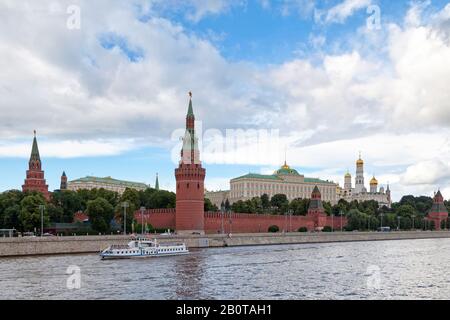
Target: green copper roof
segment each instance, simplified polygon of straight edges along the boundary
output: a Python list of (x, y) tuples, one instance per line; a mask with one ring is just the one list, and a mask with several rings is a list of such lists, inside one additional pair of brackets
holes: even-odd
[[(232, 179), (232, 180), (245, 179), (256, 179), (275, 180), (281, 182), (284, 180), (276, 175), (277, 174), (271, 175), (266, 175), (251, 173), (249, 173), (249, 174)], [(304, 181), (305, 183), (309, 183), (330, 184), (334, 184), (333, 182), (327, 181), (322, 180), (317, 178), (306, 178), (305, 176)], [(288, 182), (291, 183), (293, 182)]]
[(297, 170), (289, 168), (282, 168), (278, 170), (275, 173), (275, 174), (280, 175), (299, 175), (299, 172), (298, 174)]
[(158, 173), (156, 176), (155, 189), (158, 190), (159, 190), (159, 184)]
[(282, 181), (282, 179), (274, 175), (266, 175), (250, 173), (249, 174), (232, 179), (232, 180), (243, 179), (260, 179), (275, 180)]
[(87, 176), (87, 177), (82, 178), (71, 181), (69, 182), (72, 183), (100, 183), (113, 185), (126, 187), (133, 188), (145, 189), (149, 187), (144, 183), (135, 182), (120, 180), (114, 179), (111, 177), (100, 178), (100, 177)]
[(36, 136), (35, 134), (33, 141), (32, 150), (30, 160), (39, 160), (40, 162), (40, 156), (37, 141)]
[(194, 114), (192, 104), (192, 99), (190, 99), (189, 104), (187, 116), (194, 116)]

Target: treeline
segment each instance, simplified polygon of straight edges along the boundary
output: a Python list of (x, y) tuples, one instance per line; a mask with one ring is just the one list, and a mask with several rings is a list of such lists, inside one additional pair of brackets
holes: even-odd
[(123, 203), (127, 201), (127, 226), (131, 228), (135, 211), (142, 207), (149, 209), (160, 208), (175, 208), (176, 197), (175, 193), (163, 190), (158, 190), (149, 188), (144, 191), (138, 191), (134, 189), (126, 189), (122, 195), (105, 189), (101, 189), (70, 191), (57, 191), (53, 193), (50, 202), (46, 201), (42, 194), (37, 192), (23, 192), (16, 190), (11, 190), (0, 194), (0, 229), (16, 229), (22, 232), (38, 230), (41, 224), (41, 206), (44, 206), (43, 217), (45, 228), (54, 223), (73, 223), (75, 213), (81, 211), (88, 215), (92, 229), (98, 232), (109, 232), (111, 219), (123, 224)]
[[(400, 201), (392, 204), (391, 208), (384, 206), (380, 207), (378, 202), (373, 200), (361, 202), (356, 201), (348, 202), (342, 198), (337, 204), (333, 205), (329, 202), (323, 201), (323, 205), (325, 212), (328, 216), (347, 217), (348, 221), (347, 230), (375, 230), (382, 225), (396, 229), (398, 226), (401, 230), (418, 229), (434, 229), (435, 227), (432, 222), (426, 222), (424, 218), (428, 213), (432, 206), (433, 202), (432, 198), (424, 196), (417, 197), (409, 195), (403, 197)], [(265, 194), (260, 197), (255, 197), (249, 200), (236, 202), (231, 205), (231, 211), (239, 213), (264, 214), (271, 214), (276, 215), (289, 214), (301, 216), (306, 216), (310, 201), (309, 199), (295, 199), (290, 202), (284, 194), (279, 194), (275, 195), (271, 198)], [(443, 221), (442, 228), (449, 228), (449, 221)], [(446, 208), (450, 210), (450, 201), (445, 201)]]

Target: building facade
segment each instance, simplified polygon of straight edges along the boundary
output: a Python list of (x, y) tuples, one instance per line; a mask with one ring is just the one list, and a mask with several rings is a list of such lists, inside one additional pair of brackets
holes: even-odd
[(289, 166), (285, 164), (271, 175), (253, 174), (252, 173), (230, 180), (229, 202), (233, 203), (241, 200), (245, 201), (266, 194), (271, 197), (277, 194), (285, 194), (290, 201), (298, 198), (309, 199), (315, 187), (319, 189), (322, 195), (322, 200), (331, 202), (332, 204), (336, 204), (338, 200), (337, 191), (338, 185), (336, 183), (315, 178), (308, 178), (303, 175), (298, 173), (297, 170), (293, 169)]
[(26, 173), (26, 178), (22, 187), (22, 192), (33, 191), (41, 192), (48, 201), (50, 198), (50, 194), (48, 190), (48, 186), (45, 179), (44, 172), (42, 169), (42, 163), (40, 157), (36, 135), (36, 131), (34, 131), (34, 137), (32, 147), (31, 155), (29, 161), (29, 167)]
[(205, 194), (205, 198), (209, 199), (213, 205), (217, 206), (217, 208), (221, 208), (222, 203), (225, 203), (228, 198), (229, 200), (230, 196), (230, 192), (229, 190), (225, 190), (225, 191), (220, 190), (218, 191), (206, 191)]
[(198, 139), (195, 132), (195, 118), (192, 105), (192, 94), (189, 93), (190, 97), (186, 121), (186, 128), (183, 140), (183, 144), (180, 156), (179, 166), (175, 169), (176, 187), (176, 203), (175, 226), (177, 233), (204, 233), (204, 183), (206, 171), (202, 166), (198, 146)]
[(349, 202), (356, 200), (356, 201), (360, 202), (373, 200), (378, 202), (380, 207), (385, 206), (390, 208), (392, 203), (391, 196), (391, 191), (388, 183), (386, 190), (383, 186), (378, 189), (378, 181), (374, 175), (369, 184), (369, 189), (366, 188), (364, 180), (364, 162), (360, 156), (356, 163), (356, 169), (355, 186), (353, 189), (352, 182), (352, 178), (351, 173), (347, 172), (344, 177), (344, 188), (340, 188), (338, 192), (338, 198), (343, 199)]
[(67, 189), (73, 191), (84, 189), (90, 190), (103, 188), (103, 189), (115, 192), (122, 194), (127, 188), (134, 189), (140, 191), (146, 190), (149, 186), (144, 183), (126, 181), (114, 179), (111, 177), (100, 178), (100, 177), (87, 176), (76, 180), (70, 181), (67, 184)]

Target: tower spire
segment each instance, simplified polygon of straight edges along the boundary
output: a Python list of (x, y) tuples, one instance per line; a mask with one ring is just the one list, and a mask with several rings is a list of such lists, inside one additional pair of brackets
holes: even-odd
[(156, 173), (156, 177), (155, 188), (157, 190), (159, 190), (159, 182), (158, 173)]
[(194, 116), (194, 114), (192, 104), (192, 93), (190, 90), (189, 94), (189, 98), (190, 96), (188, 111), (187, 115), (188, 117), (190, 116)]
[(34, 130), (34, 136), (33, 141), (31, 154), (30, 158), (30, 162), (32, 160), (36, 161), (40, 161), (40, 157), (38, 145), (36, 135), (36, 130)]

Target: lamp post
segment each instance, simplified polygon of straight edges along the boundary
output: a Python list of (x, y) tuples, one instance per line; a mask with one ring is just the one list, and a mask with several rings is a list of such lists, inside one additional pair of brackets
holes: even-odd
[(380, 216), (380, 227), (382, 230), (383, 226), (383, 213), (381, 213)]
[(223, 201), (222, 200), (221, 207), (221, 233), (224, 234), (224, 219), (225, 209), (225, 205)]
[(141, 213), (141, 234), (144, 235), (144, 215), (145, 207), (141, 207), (140, 209)]
[(331, 218), (332, 222), (331, 227), (332, 232), (334, 232), (334, 214), (335, 213), (331, 212)]
[(292, 219), (293, 211), (291, 208), (289, 211), (289, 216), (290, 214), (289, 219), (289, 232), (292, 232)]
[(229, 231), (231, 231), (228, 233), (232, 234), (232, 211), (230, 210), (228, 210), (229, 215), (229, 219), (230, 229)]
[(126, 210), (129, 206), (129, 203), (125, 201), (125, 202), (122, 203), (122, 206), (124, 210), (124, 235), (126, 235), (127, 234), (126, 229)]
[(45, 208), (45, 206), (43, 205), (39, 205), (39, 207), (41, 215), (41, 237), (43, 237), (43, 224), (44, 226), (43, 220), (43, 216)]
[(343, 232), (343, 212), (344, 211), (340, 210), (340, 221), (341, 227), (340, 225), (341, 229), (341, 232)]
[(398, 231), (400, 231), (400, 221), (401, 217), (399, 216), (397, 216), (398, 223), (397, 230)]
[(412, 217), (412, 230), (414, 230), (414, 221), (415, 215), (410, 216)]

